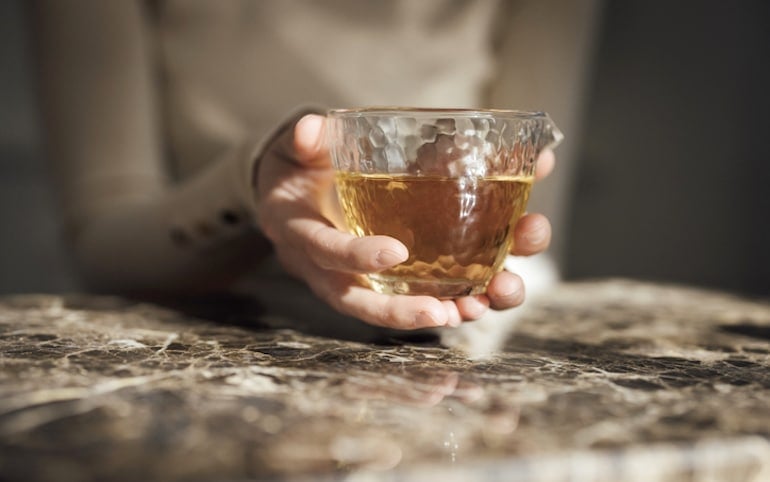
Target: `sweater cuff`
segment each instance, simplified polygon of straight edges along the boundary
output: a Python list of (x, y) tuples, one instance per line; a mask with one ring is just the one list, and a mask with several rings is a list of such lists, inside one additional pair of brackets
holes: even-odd
[(200, 174), (182, 187), (169, 211), (170, 234), (175, 243), (182, 245), (192, 245), (202, 248), (242, 234), (247, 231), (258, 231), (257, 218), (258, 201), (256, 194), (256, 183), (260, 165), (270, 145), (294, 126), (299, 119), (308, 114), (324, 112), (319, 108), (306, 107), (296, 111), (268, 135), (258, 142), (246, 142), (228, 151)]

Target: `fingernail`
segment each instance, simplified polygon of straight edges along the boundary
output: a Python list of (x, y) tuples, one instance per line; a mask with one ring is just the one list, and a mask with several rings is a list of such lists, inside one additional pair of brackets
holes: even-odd
[(477, 304), (477, 308), (473, 314), (473, 320), (476, 320), (480, 318), (485, 314), (489, 307), (489, 302), (487, 296), (477, 295), (473, 297)]
[(498, 297), (501, 298), (505, 300), (506, 301), (515, 301), (520, 299), (523, 298), (523, 288), (521, 287), (511, 291), (503, 294)]
[(314, 114), (305, 114), (297, 123), (298, 127), (303, 130), (307, 129), (312, 133), (319, 134), (323, 126), (324, 118), (321, 116)]
[(535, 245), (539, 245), (545, 242), (548, 235), (548, 231), (546, 227), (542, 227), (529, 232), (524, 236), (527, 241), (528, 242)]
[(324, 135), (325, 121), (324, 117), (317, 115), (311, 115), (312, 122), (313, 127), (316, 131), (316, 140), (313, 146), (313, 153), (317, 153), (323, 145), (325, 139)]
[(439, 326), (443, 326), (443, 324), (438, 322), (433, 316), (430, 312), (424, 311), (420, 311), (417, 315), (416, 320), (416, 324), (418, 327)]
[(403, 262), (408, 258), (395, 251), (387, 249), (384, 249), (377, 252), (375, 261), (378, 266), (383, 267), (390, 267)]
[[(324, 130), (324, 117), (314, 114), (307, 114), (297, 121), (295, 128), (295, 145), (296, 155), (306, 161), (311, 160), (319, 151), (324, 141), (323, 128)], [(303, 144), (298, 144), (297, 138), (302, 139), (302, 143), (312, 139), (312, 146), (307, 146)]]

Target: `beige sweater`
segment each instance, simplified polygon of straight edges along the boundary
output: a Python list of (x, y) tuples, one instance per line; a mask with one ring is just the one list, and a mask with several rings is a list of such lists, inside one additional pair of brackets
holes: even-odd
[(381, 105), (518, 108), (549, 111), (569, 139), (559, 151), (560, 167), (544, 187), (535, 191), (536, 208), (549, 214), (558, 230), (572, 155), (570, 138), (576, 135), (581, 95), (597, 10), (595, 1), (395, 0), (391, 1), (331, 0), (160, 0), (155, 2), (86, 0), (38, 0), (34, 8), (43, 106), (48, 135), (48, 147), (66, 231), (84, 277), (99, 289), (125, 291), (168, 291), (174, 289), (208, 289), (248, 269), (267, 249), (253, 222), (253, 198), (249, 180), (261, 140), (303, 104), (330, 107)]

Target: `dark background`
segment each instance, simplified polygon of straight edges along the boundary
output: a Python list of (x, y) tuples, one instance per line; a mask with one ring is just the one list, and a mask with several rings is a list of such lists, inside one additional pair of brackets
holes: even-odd
[[(770, 1), (618, 1), (606, 2), (589, 93), (568, 232), (556, 234), (567, 237), (569, 245), (565, 273), (568, 278), (619, 276), (678, 282), (727, 290), (748, 295), (770, 296), (770, 93)], [(46, 184), (34, 98), (23, 0), (0, 1), (0, 255), (0, 293), (73, 291), (77, 286), (58, 240), (54, 200)]]

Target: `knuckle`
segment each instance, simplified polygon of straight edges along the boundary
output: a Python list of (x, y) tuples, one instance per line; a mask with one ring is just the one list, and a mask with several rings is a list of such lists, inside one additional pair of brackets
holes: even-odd
[(335, 251), (335, 247), (332, 240), (330, 240), (326, 231), (327, 227), (321, 226), (312, 231), (305, 240), (305, 246), (306, 252), (312, 256), (316, 263), (323, 267), (328, 267), (330, 264), (330, 255), (333, 255)]
[(377, 317), (380, 323), (384, 326), (395, 328), (407, 329), (414, 328), (414, 326), (405, 326), (401, 323), (396, 314), (396, 302), (395, 298), (390, 298), (388, 301), (378, 308), (377, 313)]
[(351, 249), (351, 240), (347, 238), (333, 228), (328, 226), (323, 226), (314, 231), (307, 241), (307, 246), (308, 251), (317, 263), (321, 266), (326, 268), (349, 267), (356, 265), (356, 256), (355, 251)]

